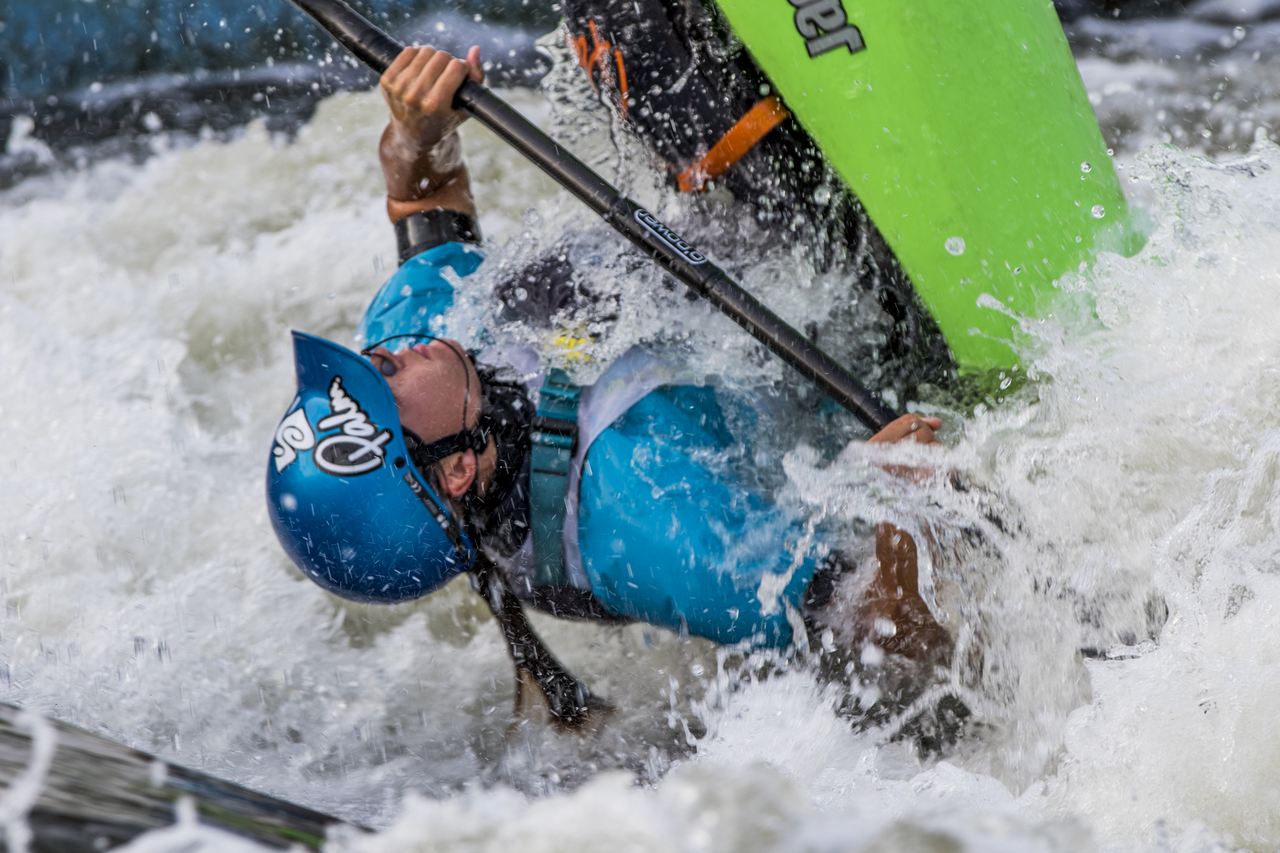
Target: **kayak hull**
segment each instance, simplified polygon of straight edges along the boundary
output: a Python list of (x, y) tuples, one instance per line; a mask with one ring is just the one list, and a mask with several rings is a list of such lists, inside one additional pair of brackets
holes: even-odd
[(981, 4), (928, 0), (892, 4), (872, 0), (716, 0), (727, 21), (797, 119), (878, 227), (945, 339), (957, 366), (966, 374), (1016, 369), (1018, 320), (1042, 316), (1052, 306), (1056, 281), (1106, 250), (1131, 251), (1137, 248), (1119, 180), (1052, 4), (1047, 0), (983, 0)]

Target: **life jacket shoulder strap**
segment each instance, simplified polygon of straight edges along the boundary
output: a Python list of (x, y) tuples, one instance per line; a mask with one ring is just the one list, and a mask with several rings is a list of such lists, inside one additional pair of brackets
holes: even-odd
[(567, 585), (563, 535), (566, 520), (570, 475), (578, 439), (578, 411), (582, 389), (570, 381), (566, 371), (553, 369), (548, 372), (540, 391), (537, 411), (532, 424), (530, 470), (530, 522), (533, 544), (535, 587), (562, 587)]
[(769, 95), (755, 104), (701, 157), (686, 167), (677, 177), (677, 185), (681, 192), (690, 193), (703, 191), (709, 181), (719, 179), (761, 142), (771, 132), (789, 118), (790, 114), (776, 95)]

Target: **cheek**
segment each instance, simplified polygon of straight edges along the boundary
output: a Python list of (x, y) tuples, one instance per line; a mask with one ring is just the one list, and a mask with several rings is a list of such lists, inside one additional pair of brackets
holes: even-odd
[(463, 402), (463, 379), (455, 371), (453, 376), (445, 372), (419, 370), (397, 382), (393, 387), (403, 424), (426, 440), (433, 440), (456, 431), (461, 427)]

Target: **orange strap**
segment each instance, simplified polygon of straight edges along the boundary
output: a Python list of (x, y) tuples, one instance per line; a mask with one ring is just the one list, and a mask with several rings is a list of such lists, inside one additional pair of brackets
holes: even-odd
[(596, 75), (605, 76), (606, 64), (611, 50), (616, 69), (616, 80), (618, 87), (618, 107), (624, 119), (628, 114), (629, 108), (628, 100), (629, 91), (624, 59), (621, 49), (612, 45), (608, 41), (601, 38), (599, 29), (594, 19), (589, 19), (587, 23), (591, 38), (590, 46), (585, 35), (578, 35), (571, 41), (580, 64), (586, 71), (593, 88), (597, 88)]
[(586, 55), (584, 65), (589, 70), (602, 66), (602, 60), (611, 48), (609, 41), (601, 39), (595, 20), (591, 19), (588, 23), (593, 45), (590, 53)]
[(628, 82), (623, 55), (620, 48), (614, 47), (615, 62), (617, 70), (617, 78), (619, 90), (619, 103), (622, 116), (626, 118), (629, 112), (629, 89)]
[(740, 118), (703, 157), (691, 164), (677, 176), (677, 184), (681, 192), (698, 192), (704, 189), (707, 182), (719, 178), (752, 149), (766, 136), (789, 117), (789, 113), (776, 95), (770, 95), (757, 103)]

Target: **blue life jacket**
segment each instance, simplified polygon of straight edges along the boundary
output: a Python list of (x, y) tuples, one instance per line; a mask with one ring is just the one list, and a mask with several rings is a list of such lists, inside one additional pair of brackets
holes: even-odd
[[(537, 395), (542, 425), (531, 462), (551, 472), (531, 481), (534, 532), (519, 562), (504, 569), (529, 585), (567, 584), (589, 592), (608, 613), (721, 642), (783, 646), (793, 639), (787, 609), (798, 609), (818, 563), (821, 539), (805, 535), (804, 519), (750, 481), (751, 454), (729, 428), (726, 403), (737, 416), (751, 407), (710, 387), (674, 383), (674, 372), (646, 353), (634, 349), (610, 365), (593, 385), (578, 390), (558, 371), (545, 372), (529, 386)], [(361, 326), (360, 345), (395, 335), (422, 332), (449, 336), (449, 312), (455, 301), (454, 283), (476, 272), (484, 257), (475, 247), (449, 242), (412, 258), (384, 285), (369, 306)], [(522, 375), (539, 375), (536, 352), (496, 347), (481, 359), (511, 362)], [(577, 423), (577, 444), (564, 426), (567, 420)]]

